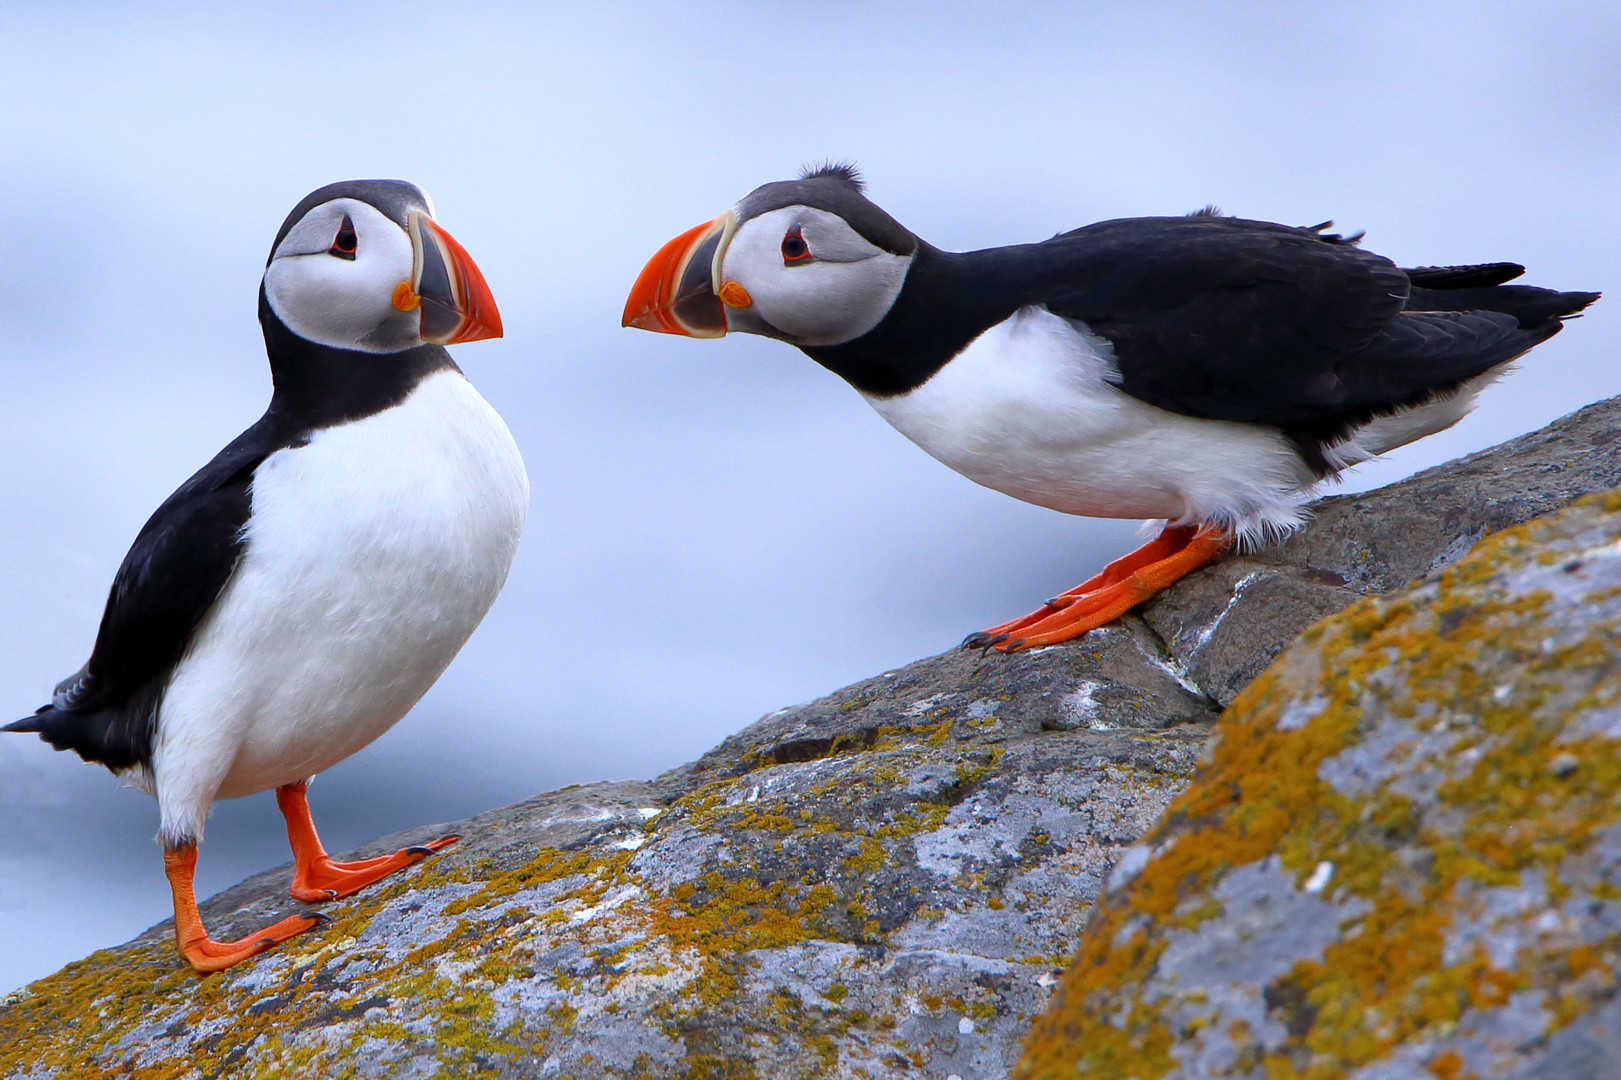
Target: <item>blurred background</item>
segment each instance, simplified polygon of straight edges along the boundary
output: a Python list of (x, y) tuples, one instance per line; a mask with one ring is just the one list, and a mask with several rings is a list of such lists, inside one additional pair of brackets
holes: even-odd
[[(271, 237), (305, 192), (337, 178), (398, 177), (421, 183), (494, 287), (508, 336), (456, 349), (456, 360), (513, 427), (535, 485), (528, 531), (506, 592), (457, 662), (409, 718), (312, 788), (316, 816), (333, 851), (415, 823), (455, 819), (572, 782), (649, 776), (693, 757), (763, 713), (953, 646), (967, 632), (1023, 612), (1135, 543), (1135, 523), (1069, 519), (975, 487), (907, 444), (844, 385), (787, 345), (743, 336), (707, 343), (619, 329), (623, 299), (642, 264), (665, 240), (809, 161), (856, 160), (875, 200), (925, 239), (952, 250), (1028, 241), (1099, 219), (1219, 207), (1240, 215), (1308, 225), (1330, 217), (1403, 265), (1515, 259), (1540, 286), (1615, 290), (1621, 233), (1621, 6), (1609, 3), (1341, 5), (867, 4), (548, 5), (279, 3), (258, 5), (6, 3), (0, 15), (0, 720), (26, 715), (88, 656), (110, 578), (142, 521), (168, 493), (262, 411), (270, 392), (254, 301)], [(168, 915), (151, 800), (30, 737), (0, 736), (0, 994)], [(1619, 294), (1530, 357), (1457, 428), (1356, 472), (1352, 491), (1497, 442), (1621, 389)], [(290, 857), (269, 794), (218, 805), (199, 864), (202, 895)]]

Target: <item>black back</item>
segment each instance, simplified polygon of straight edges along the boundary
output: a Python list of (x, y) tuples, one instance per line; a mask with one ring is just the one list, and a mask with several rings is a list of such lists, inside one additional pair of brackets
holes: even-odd
[(1367, 420), (1427, 401), (1535, 346), (1599, 295), (1502, 285), (1524, 269), (1512, 263), (1405, 270), (1335, 234), (1204, 213), (1192, 216), (1109, 220), (1036, 243), (953, 255), (920, 243), (904, 287), (888, 315), (867, 335), (842, 345), (803, 348), (807, 354), (866, 393), (892, 397), (919, 387), (980, 333), (1031, 304), (1082, 324), (1113, 345), (1116, 383), (1124, 392), (1163, 409), (1189, 416), (1276, 426), (1289, 434), (1319, 476), (1333, 471), (1325, 451)]
[[(150, 765), (158, 711), (169, 681), (199, 625), (227, 585), (244, 552), (254, 472), (265, 459), (279, 450), (304, 445), (314, 431), (369, 416), (402, 402), (428, 373), (456, 367), (443, 347), (427, 344), (395, 354), (366, 353), (319, 346), (295, 335), (275, 316), (261, 287), (258, 310), (274, 380), (274, 394), (266, 413), (174, 492), (145, 523), (116, 574), (89, 662), (57, 687), (51, 705), (0, 730), (36, 732), (58, 750), (69, 750), (114, 770)], [(349, 193), (335, 184), (303, 203), (290, 222), (317, 203)]]

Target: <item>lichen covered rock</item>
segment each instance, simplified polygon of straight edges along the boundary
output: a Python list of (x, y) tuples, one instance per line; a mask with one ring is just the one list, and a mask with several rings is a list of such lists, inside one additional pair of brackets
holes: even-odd
[[(1482, 535), (1621, 483), (1621, 399), (1591, 407), (1531, 435), (1370, 494), (1325, 500), (1312, 527), (1276, 551), (1221, 559), (1125, 619), (1070, 644), (1008, 656), (952, 651), (766, 717), (699, 759), (656, 780), (571, 787), (453, 825), (463, 842), (355, 898), (324, 906), (334, 921), (222, 975), (199, 979), (176, 957), (167, 923), (0, 1000), (0, 1078), (409, 1077), (1005, 1077), (1050, 998), (1118, 858), (1117, 890), (1064, 983), (1063, 1003), (1030, 1046), (1027, 1074), (1108, 1077), (1190, 1074), (1349, 1076), (1353, 1052), (1364, 1080), (1421, 1074), (1459, 1080), (1513, 1038), (1568, 1048), (1523, 1060), (1566, 1064), (1595, 1049), (1611, 983), (1611, 863), (1610, 733), (1582, 696), (1608, 684), (1593, 626), (1576, 625), (1611, 556), (1602, 549), (1565, 572), (1578, 542), (1555, 530), (1519, 532), (1406, 599), (1354, 607), (1265, 677), (1232, 710), (1216, 764), (1148, 846), (1134, 846), (1185, 787), (1220, 709), (1317, 618), (1451, 565)], [(237, 937), (294, 911), (286, 868), (254, 877), (203, 905), (218, 936)], [(375, 854), (446, 832), (441, 824), (382, 839), (353, 855)], [(1580, 707), (1600, 725), (1585, 733), (1549, 725)], [(1586, 508), (1593, 538), (1609, 534), (1600, 508)], [(1615, 602), (1607, 593), (1585, 609), (1602, 623)], [(1546, 535), (1552, 562), (1530, 554)]]
[(1122, 860), (1049, 1014), (1037, 1024), (1017, 1077), (1230, 1077), (1380, 1080), (1527, 1077), (1597, 1080), (1616, 1076), (1621, 1042), (1621, 634), (1621, 495), (1608, 495), (1492, 537), (1430, 583), (1389, 597), (1366, 600), (1314, 628), (1239, 696), (1220, 721), (1210, 761), (1160, 824)]
[[(1081, 646), (1013, 658), (952, 653), (767, 718), (718, 752), (655, 783), (600, 784), (553, 793), (458, 825), (464, 841), (365, 895), (327, 906), (335, 921), (218, 977), (198, 978), (177, 959), (167, 926), (32, 985), (0, 1008), (0, 1075), (36, 1079), (123, 1074), (144, 1077), (278, 1076), (771, 1077), (904, 1074), (1005, 1076), (1119, 852), (1152, 825), (1191, 773), (1214, 711), (1174, 679), (1141, 623), (1094, 636)], [(294, 910), (285, 870), (244, 883), (204, 907), (211, 926), (232, 937)], [(434, 834), (427, 828), (376, 843), (383, 850)]]
[(1142, 611), (1152, 629), (1163, 639), (1170, 658), (1213, 700), (1224, 707), (1305, 628), (1362, 597), (1398, 590), (1455, 562), (1486, 535), (1558, 509), (1580, 497), (1621, 486), (1621, 397), (1590, 405), (1539, 430), (1365, 494), (1331, 496), (1314, 504), (1312, 524), (1281, 546), (1256, 553), (1230, 555), (1153, 600)]

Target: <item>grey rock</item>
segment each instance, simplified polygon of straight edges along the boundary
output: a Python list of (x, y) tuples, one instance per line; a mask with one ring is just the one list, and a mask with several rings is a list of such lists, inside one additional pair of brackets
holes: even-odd
[(1237, 698), (1221, 719), (1210, 762), (1134, 853), (1131, 875), (1112, 877), (1052, 1011), (1040, 1022), (1016, 1075), (1029, 1078), (1145, 1075), (1206, 1080), (1311, 1075), (1386, 1080), (1455, 1077), (1613, 1079), (1621, 968), (1621, 743), (1612, 719), (1621, 684), (1621, 493), (1610, 493), (1493, 536), (1448, 570), (1406, 590), (1367, 600), (1313, 628)]
[(1558, 509), (1584, 494), (1621, 487), (1621, 399), (1610, 399), (1577, 411), (1547, 427), (1369, 493), (1325, 498), (1315, 504), (1312, 525), (1275, 549), (1225, 558), (1144, 606), (1142, 615), (1165, 642), (1172, 658), (1212, 700), (1225, 707), (1301, 630), (1361, 597), (1387, 592), (1434, 574), (1462, 557), (1483, 536)]
[[(174, 956), (168, 923), (0, 1000), (0, 1077), (59, 1078), (137, 1071), (144, 1077), (278, 1076), (721, 1077), (1005, 1077), (1106, 888), (1126, 891), (1179, 850), (1143, 837), (1189, 783), (1218, 712), (1305, 626), (1362, 595), (1402, 586), (1455, 560), (1484, 533), (1621, 482), (1620, 407), (1612, 401), (1512, 443), (1363, 497), (1325, 500), (1312, 527), (1277, 552), (1229, 558), (1172, 589), (1145, 611), (1069, 644), (1006, 656), (954, 650), (765, 717), (694, 762), (647, 782), (591, 784), (550, 793), (462, 822), (408, 830), (352, 854), (370, 855), (455, 830), (461, 843), (359, 896), (326, 906), (332, 923), (217, 977), (198, 979)], [(1218, 895), (1240, 918), (1224, 938), (1187, 933), (1167, 946), (1168, 963), (1192, 981), (1234, 962), (1250, 981), (1219, 999), (1268, 1046), (1292, 1039), (1304, 1014), (1287, 990), (1254, 990), (1283, 966), (1309, 962), (1363, 906), (1339, 889), (1349, 872), (1295, 895), (1314, 879), (1282, 853)], [(1382, 769), (1410, 743), (1429, 756), (1467, 740), (1463, 719), (1440, 707), (1339, 757), (1325, 772), (1345, 800), (1382, 787)], [(218, 937), (238, 936), (303, 907), (287, 898), (287, 868), (254, 877), (206, 902), (203, 914)], [(1525, 909), (1513, 885), (1507, 894), (1481, 892), (1448, 949), (1512, 932), (1551, 891)], [(1536, 1030), (1548, 1002), (1534, 995), (1504, 998), (1457, 1039), (1485, 1045)], [(1597, 1018), (1541, 1036), (1568, 1062), (1604, 1055), (1612, 1037)], [(1241, 1065), (1248, 1046), (1230, 1025), (1181, 1050), (1208, 1072)], [(1613, 837), (1571, 854), (1561, 880), (1621, 884), (1621, 873), (1602, 854)], [(1561, 752), (1578, 760), (1565, 778), (1588, 775), (1587, 739), (1613, 736), (1621, 709), (1597, 710)], [(1333, 695), (1293, 698), (1278, 720), (1282, 731), (1311, 732)], [(1394, 887), (1418, 889), (1437, 859), (1395, 859)], [(1457, 774), (1436, 764), (1434, 774), (1409, 771), (1414, 799)], [(1141, 913), (1116, 929), (1122, 946), (1158, 925)], [(1250, 941), (1271, 950), (1238, 962)], [(1164, 1009), (1186, 1008), (1167, 990)]]

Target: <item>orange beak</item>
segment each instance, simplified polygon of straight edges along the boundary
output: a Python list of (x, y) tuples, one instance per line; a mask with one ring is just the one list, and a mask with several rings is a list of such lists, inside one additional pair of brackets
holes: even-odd
[(424, 341), (444, 345), (503, 336), (501, 318), (489, 286), (469, 254), (453, 237), (423, 212), (411, 211), (408, 222), (414, 255), (412, 279), (396, 292), (395, 306), (405, 310), (420, 303), (421, 311), (420, 335)]
[(725, 310), (717, 291), (718, 267), (735, 226), (736, 214), (730, 210), (716, 218), (687, 231), (665, 244), (642, 269), (626, 302), (622, 326), (699, 338), (719, 338), (727, 332)]

